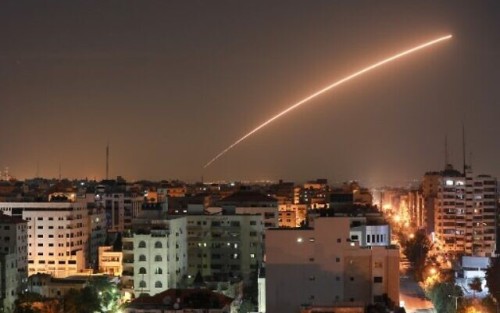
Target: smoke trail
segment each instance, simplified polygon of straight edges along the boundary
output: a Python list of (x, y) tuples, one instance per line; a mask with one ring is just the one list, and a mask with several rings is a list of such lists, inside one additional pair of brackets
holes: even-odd
[(452, 35), (447, 35), (419, 45), (412, 48), (396, 54), (383, 60), (369, 66), (341, 79), (322, 89), (303, 99), (277, 114), (255, 128), (236, 141), (221, 152), (204, 165), (204, 169), (209, 166), (219, 158), (241, 142), (272, 122), (310, 100), (340, 85), (365, 73), (397, 59), (410, 54), (448, 39), (452, 38)]

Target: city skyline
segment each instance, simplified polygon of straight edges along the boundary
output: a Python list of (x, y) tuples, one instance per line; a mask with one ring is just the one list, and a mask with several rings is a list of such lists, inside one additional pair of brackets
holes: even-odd
[[(287, 6), (263, 2), (240, 3), (222, 2), (140, 2), (123, 1), (114, 3), (80, 2), (49, 4), (25, 1), (0, 4), (0, 36), (5, 44), (0, 47), (0, 168), (9, 167), (12, 174), (21, 179), (35, 176), (101, 179), (106, 175), (105, 148), (110, 143), (110, 177), (123, 176), (128, 180), (149, 179), (169, 179), (219, 181), (287, 180), (302, 181), (323, 177), (336, 181), (357, 180), (372, 185), (390, 184), (421, 178), (425, 172), (444, 169), (444, 137), (448, 138), (449, 161), (460, 169), (462, 164), (462, 122), (466, 130), (467, 157), (475, 172), (500, 176), (500, 147), (495, 144), (495, 134), (500, 131), (496, 118), (500, 113), (498, 88), (500, 60), (500, 43), (496, 37), (500, 26), (500, 5), (492, 1), (477, 3), (449, 1), (438, 3), (385, 1), (381, 5), (368, 2), (289, 2)], [(206, 161), (255, 125), (323, 86), (398, 50), (447, 33), (453, 34), (454, 40), (427, 53), (415, 55), (365, 76), (337, 91), (325, 95), (262, 131), (206, 170), (202, 169)]]

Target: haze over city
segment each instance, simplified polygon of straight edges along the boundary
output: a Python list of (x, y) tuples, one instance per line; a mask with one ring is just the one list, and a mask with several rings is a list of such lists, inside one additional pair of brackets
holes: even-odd
[[(0, 137), (0, 167), (8, 166), (12, 175), (21, 179), (35, 176), (102, 179), (105, 174), (105, 147), (110, 142), (110, 176), (121, 175), (130, 180), (173, 178), (191, 181), (241, 180), (284, 179), (300, 181), (322, 176), (334, 181), (357, 179), (367, 184), (401, 184), (413, 179), (420, 179), (425, 171), (442, 169), (444, 165), (444, 137), (448, 138), (449, 160), (459, 167), (462, 163), (462, 122), (466, 130), (466, 154), (475, 172), (500, 176), (500, 146), (496, 144), (496, 136), (500, 131), (499, 82), (500, 54), (500, 3), (493, 1), (401, 2), (397, 1), (313, 2), (290, 1), (286, 3), (217, 1), (169, 2), (143, 1), (46, 3), (26, 1), (13, 1), (0, 4)], [(202, 166), (215, 155), (263, 121), (328, 84), (399, 51), (446, 34), (453, 34), (453, 40), (381, 68), (324, 95), (284, 117), (244, 142), (207, 169)]]

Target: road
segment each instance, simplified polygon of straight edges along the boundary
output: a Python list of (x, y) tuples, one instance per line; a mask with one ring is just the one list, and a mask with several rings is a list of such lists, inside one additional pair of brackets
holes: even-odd
[(413, 275), (407, 275), (408, 267), (407, 261), (402, 259), (400, 271), (400, 301), (404, 302), (404, 306), (407, 313), (416, 313), (414, 312), (422, 313), (426, 312), (433, 313), (435, 312), (433, 305), (430, 301), (425, 298), (424, 292), (417, 282), (413, 279)]

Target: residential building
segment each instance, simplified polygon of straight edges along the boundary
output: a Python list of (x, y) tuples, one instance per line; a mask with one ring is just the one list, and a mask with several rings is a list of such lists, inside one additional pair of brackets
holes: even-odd
[(352, 219), (348, 217), (323, 217), (315, 219), (314, 228), (276, 229), (270, 229), (266, 231), (266, 312), (300, 312), (301, 307), (314, 306), (329, 306), (346, 302), (361, 303), (365, 305), (384, 301), (386, 296), (395, 303), (399, 305), (399, 249), (395, 246), (373, 246), (363, 247), (359, 243), (351, 240), (351, 227)]
[(123, 271), (123, 251), (115, 251), (112, 246), (100, 246), (99, 249), (99, 253), (98, 272), (104, 274), (112, 276), (121, 276)]
[(437, 243), (443, 252), (456, 255), (481, 256), (491, 257), (495, 255), (496, 247), (497, 216), (498, 204), (497, 184), (496, 179), (488, 175), (473, 176), (471, 168), (466, 168), (466, 175), (450, 169), (442, 173), (438, 181), (438, 189), (434, 207), (435, 217), (435, 232)]
[(222, 199), (218, 203), (218, 205), (223, 208), (223, 211), (228, 214), (240, 214), (244, 215), (248, 214), (253, 215), (258, 214), (262, 215), (265, 228), (270, 228), (279, 227), (279, 220), (278, 201), (274, 198), (257, 191), (242, 189)]
[(71, 201), (72, 197), (64, 197), (59, 195), (50, 202), (6, 202), (0, 203), (0, 209), (6, 214), (21, 218), (28, 222), (28, 275), (39, 273), (47, 273), (57, 277), (64, 277), (80, 273), (86, 269), (86, 259), (87, 243), (89, 236), (87, 205), (85, 201)]
[(144, 195), (134, 192), (130, 192), (117, 187), (101, 186), (96, 187), (95, 201), (97, 207), (104, 207), (107, 222), (106, 229), (110, 232), (120, 232), (130, 228), (133, 218), (137, 217), (140, 213), (144, 199)]
[(16, 262), (18, 257), (18, 253), (5, 253), (1, 252), (0, 255), (0, 308), (2, 308), (3, 312), (12, 312), (14, 307), (14, 303), (17, 298), (17, 295), (19, 291), (20, 282), (19, 279), (19, 274)]
[(252, 273), (257, 273), (258, 267), (263, 261), (263, 238), (264, 228), (261, 214), (245, 215), (187, 215), (188, 247), (188, 258), (189, 262), (188, 277), (194, 278), (199, 273), (208, 280), (222, 281), (240, 279), (249, 282)]
[(281, 204), (278, 206), (279, 212), (279, 227), (299, 227), (306, 222), (307, 214), (307, 204)]
[(101, 207), (95, 207), (95, 203), (88, 203), (88, 220), (87, 224), (89, 229), (88, 230), (89, 237), (88, 240), (87, 262), (87, 267), (95, 269), (99, 268), (98, 267), (99, 253), (99, 248), (105, 244), (107, 235), (106, 224), (106, 217), (104, 209)]
[(28, 290), (31, 292), (36, 293), (44, 297), (51, 298), (59, 298), (64, 297), (71, 289), (80, 290), (87, 286), (89, 282), (89, 277), (75, 277), (59, 278), (55, 278), (48, 274), (37, 273), (29, 277), (28, 284)]
[(329, 187), (327, 179), (317, 179), (314, 181), (309, 181), (303, 184), (301, 188), (297, 190), (298, 194), (298, 202), (293, 203), (307, 204), (310, 208), (317, 209), (328, 208), (330, 187)]
[(160, 204), (152, 204), (142, 210), (141, 216), (133, 219), (132, 228), (123, 233), (123, 270), (122, 275), (124, 286), (137, 296), (143, 294), (154, 295), (168, 288), (177, 288), (187, 276), (187, 240), (186, 217), (180, 217), (166, 218), (167, 209)]
[(20, 218), (7, 215), (0, 211), (0, 253), (7, 254), (16, 254), (16, 265), (18, 273), (16, 284), (16, 293), (22, 290), (27, 281), (28, 263), (28, 248), (27, 221)]

